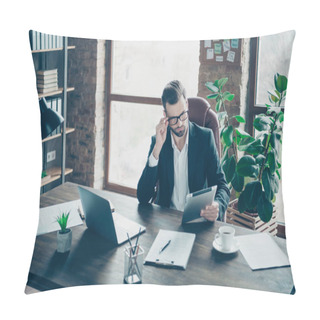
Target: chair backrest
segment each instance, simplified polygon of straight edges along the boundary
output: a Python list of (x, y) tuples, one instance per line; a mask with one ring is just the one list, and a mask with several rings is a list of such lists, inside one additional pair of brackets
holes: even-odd
[(189, 111), (189, 117), (190, 121), (195, 123), (200, 126), (210, 128), (213, 132), (214, 137), (219, 156), (221, 159), (221, 149), (219, 129), (219, 123), (217, 115), (210, 107), (209, 103), (205, 99), (201, 97), (192, 97), (188, 99)]

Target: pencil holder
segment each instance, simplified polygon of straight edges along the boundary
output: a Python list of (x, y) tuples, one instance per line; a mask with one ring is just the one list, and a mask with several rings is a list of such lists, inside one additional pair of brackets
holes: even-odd
[(129, 284), (137, 284), (142, 283), (142, 272), (143, 262), (144, 252), (143, 248), (139, 245), (137, 246), (132, 246), (134, 247), (129, 246), (125, 248), (124, 255), (125, 255), (124, 268), (124, 283)]

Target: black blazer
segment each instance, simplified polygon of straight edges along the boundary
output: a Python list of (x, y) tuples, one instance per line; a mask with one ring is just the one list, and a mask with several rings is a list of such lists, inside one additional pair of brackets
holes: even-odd
[[(215, 199), (219, 204), (219, 220), (224, 221), (224, 216), (230, 197), (230, 191), (227, 185), (224, 174), (221, 168), (218, 153), (215, 144), (212, 130), (207, 128), (201, 127), (189, 121), (188, 169), (188, 177), (189, 189), (191, 193), (195, 192), (204, 188), (217, 185), (217, 190)], [(171, 134), (168, 127), (167, 137), (159, 156), (159, 161), (157, 166), (153, 167), (148, 167), (148, 160), (138, 183), (137, 192), (138, 201), (143, 204), (148, 203), (154, 197), (156, 184), (158, 183), (158, 187), (156, 203), (162, 206), (170, 207), (174, 184), (174, 175), (173, 152), (171, 141)], [(149, 157), (154, 147), (157, 138), (153, 135), (148, 157)]]

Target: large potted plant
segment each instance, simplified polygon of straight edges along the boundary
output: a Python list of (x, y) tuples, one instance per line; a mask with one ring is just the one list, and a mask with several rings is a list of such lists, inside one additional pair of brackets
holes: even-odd
[[(227, 78), (220, 79), (213, 82), (207, 82), (206, 86), (212, 93), (207, 98), (216, 100), (216, 108), (220, 122), (221, 128), (220, 134), (223, 147), (223, 152), (221, 162), (227, 181), (231, 189), (235, 189), (235, 194), (238, 199), (237, 208), (240, 212), (257, 212), (262, 221), (267, 222), (272, 218), (275, 196), (279, 190), (279, 181), (281, 178), (279, 170), (281, 166), (280, 156), (282, 139), (283, 112), (281, 108), (281, 103), (285, 100), (287, 85), (287, 77), (277, 74), (274, 77), (275, 88), (273, 93), (268, 92), (269, 96), (270, 104), (266, 104), (267, 109), (266, 113), (262, 113), (257, 116), (253, 123), (254, 128), (260, 133), (254, 138), (248, 133), (238, 127), (238, 123), (245, 123), (245, 119), (239, 115), (233, 116), (230, 120), (225, 107), (225, 101), (232, 101), (234, 95), (227, 91), (223, 92), (223, 86), (228, 82)], [(236, 120), (232, 124), (230, 121), (232, 118)]]
[(60, 214), (56, 219), (61, 229), (57, 231), (57, 252), (62, 253), (68, 252), (69, 251), (71, 247), (72, 237), (72, 233), (71, 229), (67, 228), (67, 224), (70, 212), (69, 210), (69, 212)]

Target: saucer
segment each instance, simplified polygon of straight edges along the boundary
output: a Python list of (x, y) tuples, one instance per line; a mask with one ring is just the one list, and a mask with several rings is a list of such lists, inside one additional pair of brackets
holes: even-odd
[(225, 250), (221, 248), (220, 244), (215, 240), (213, 242), (213, 248), (222, 253), (229, 254), (234, 253), (238, 251), (240, 247), (239, 243), (235, 237), (234, 239), (234, 243), (231, 249), (229, 250)]

